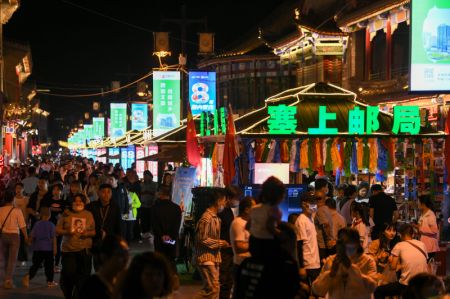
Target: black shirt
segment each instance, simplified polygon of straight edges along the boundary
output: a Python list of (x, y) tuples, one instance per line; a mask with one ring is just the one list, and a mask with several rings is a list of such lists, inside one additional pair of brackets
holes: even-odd
[(161, 241), (161, 237), (165, 235), (170, 236), (172, 240), (177, 240), (178, 238), (181, 222), (182, 219), (181, 208), (170, 200), (157, 200), (154, 205), (151, 209), (151, 224), (153, 232), (155, 236), (155, 243)]
[(95, 275), (90, 276), (83, 284), (80, 291), (79, 298), (88, 299), (108, 299), (112, 298), (112, 294), (108, 288), (98, 276), (99, 275), (93, 274)]
[(51, 195), (49, 194), (43, 198), (41, 204), (41, 206), (50, 208), (51, 216), (49, 220), (54, 224), (56, 225), (58, 220), (59, 215), (63, 213), (66, 208), (68, 207), (66, 201), (62, 198), (57, 199), (53, 199)]
[(102, 230), (104, 230), (107, 235), (115, 235), (120, 236), (121, 232), (120, 226), (121, 216), (119, 208), (115, 202), (111, 200), (109, 206), (103, 206), (100, 200), (91, 203), (85, 208), (92, 213), (95, 223), (95, 228), (96, 232), (95, 241), (98, 241), (102, 239)]
[(397, 209), (397, 206), (393, 198), (389, 196), (383, 192), (380, 193), (369, 198), (369, 207), (374, 209), (374, 215), (373, 220), (376, 227), (381, 227), (384, 223), (388, 223), (392, 222), (393, 214)]
[(230, 207), (226, 207), (222, 212), (218, 213), (218, 216), (221, 220), (221, 224), (220, 239), (223, 240), (228, 241), (226, 242), (230, 243), (230, 230), (231, 224), (234, 219), (234, 215), (232, 210)]
[(240, 266), (237, 274), (236, 285), (236, 289), (237, 299), (268, 298), (278, 298), (286, 299), (295, 298), (300, 289), (300, 279), (297, 262), (282, 250), (281, 252), (273, 255), (273, 258), (265, 261), (251, 257), (244, 260)]

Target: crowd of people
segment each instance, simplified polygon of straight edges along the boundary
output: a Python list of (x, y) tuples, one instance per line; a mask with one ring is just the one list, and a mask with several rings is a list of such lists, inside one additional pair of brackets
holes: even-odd
[[(201, 289), (195, 298), (229, 299), (252, 298), (393, 298), (426, 298), (443, 296), (446, 292), (444, 281), (435, 275), (434, 261), (439, 251), (439, 230), (431, 196), (420, 196), (417, 204), (422, 213), (418, 221), (405, 222), (399, 221), (396, 202), (384, 192), (381, 185), (362, 183), (358, 186), (343, 184), (334, 188), (327, 178), (317, 177), (300, 196), (301, 212), (283, 216), (280, 206), (285, 197), (285, 185), (275, 177), (270, 177), (263, 183), (258, 198), (244, 197), (240, 188), (235, 186), (209, 188), (206, 210), (196, 220), (192, 261), (202, 281)], [(118, 165), (105, 164), (86, 159), (71, 158), (57, 164), (46, 160), (31, 166), (11, 167), (2, 174), (1, 185), (0, 229), (4, 272), (4, 288), (14, 288), (13, 278), (16, 266), (30, 266), (28, 274), (22, 277), (22, 286), (27, 288), (43, 264), (48, 287), (60, 286), (65, 298), (155, 298), (166, 297), (179, 287), (176, 263), (182, 223), (182, 208), (172, 201), (172, 174), (168, 171), (162, 176), (160, 185), (154, 182), (152, 173), (146, 170), (141, 181), (133, 167), (125, 171)], [(132, 242), (141, 242), (150, 236), (153, 241), (147, 252), (130, 257), (129, 247)], [(31, 264), (27, 262), (30, 247), (32, 252)], [(60, 272), (60, 280), (55, 282), (55, 274)]]

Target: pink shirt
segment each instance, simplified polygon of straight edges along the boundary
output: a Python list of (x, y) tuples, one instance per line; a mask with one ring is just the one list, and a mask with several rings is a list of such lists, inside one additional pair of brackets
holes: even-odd
[(440, 251), (438, 238), (439, 234), (439, 228), (438, 228), (435, 214), (430, 210), (429, 210), (419, 218), (419, 230), (421, 235), (420, 240), (424, 243), (428, 253), (436, 252)]

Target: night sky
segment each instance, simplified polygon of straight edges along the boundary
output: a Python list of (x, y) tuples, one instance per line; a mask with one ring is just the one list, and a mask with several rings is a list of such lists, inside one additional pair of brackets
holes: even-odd
[[(157, 61), (153, 54), (153, 38), (152, 31), (170, 31), (172, 37), (170, 41), (173, 52), (173, 58), (177, 58), (180, 45), (179, 27), (171, 25), (161, 26), (161, 17), (179, 18), (181, 14), (180, 7), (183, 2), (187, 4), (187, 14), (189, 18), (198, 18), (207, 17), (208, 24), (207, 31), (215, 32), (215, 44), (216, 52), (226, 48), (242, 34), (253, 28), (276, 6), (282, 1), (272, 1), (262, 6), (260, 1), (238, 1), (234, 0), (220, 1), (182, 1), (178, 0), (158, 1), (129, 0), (125, 1), (105, 0), (86, 1), (72, 0), (47, 0), (43, 1), (29, 0), (22, 0), (21, 5), (4, 28), (4, 39), (30, 43), (33, 62), (33, 73), (29, 79), (37, 83), (38, 88), (49, 88), (53, 93), (80, 94), (98, 92), (100, 88), (110, 86), (110, 82), (116, 80), (121, 81), (123, 85), (149, 72), (151, 68), (157, 66)], [(65, 98), (41, 96), (42, 106), (47, 107), (51, 113), (50, 124), (52, 137), (60, 139), (67, 130), (55, 130), (62, 126), (56, 119), (64, 118), (64, 126), (74, 126), (76, 121), (82, 118), (83, 113), (90, 110), (91, 99), (81, 98), (76, 100)], [(187, 45), (189, 66), (195, 68), (198, 38), (196, 33), (205, 29), (200, 25), (191, 25), (188, 29)], [(107, 18), (118, 19), (124, 23)], [(100, 16), (95, 11), (106, 16)]]

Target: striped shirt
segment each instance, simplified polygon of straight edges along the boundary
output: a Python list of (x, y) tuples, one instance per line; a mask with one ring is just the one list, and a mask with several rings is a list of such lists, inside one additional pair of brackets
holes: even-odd
[(208, 208), (203, 214), (197, 224), (196, 231), (195, 247), (196, 253), (196, 260), (199, 265), (204, 264), (217, 264), (221, 263), (220, 246), (220, 236), (221, 222), (219, 217)]

